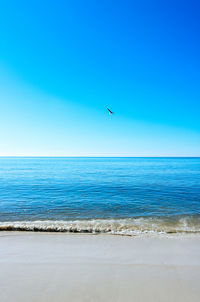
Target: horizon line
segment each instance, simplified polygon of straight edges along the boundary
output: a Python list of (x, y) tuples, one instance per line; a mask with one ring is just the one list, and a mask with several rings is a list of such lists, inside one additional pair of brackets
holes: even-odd
[(3, 155), (1, 156), (0, 154), (0, 158), (200, 158), (200, 156), (80, 156), (58, 156), (38, 155), (29, 155), (31, 156), (23, 155)]

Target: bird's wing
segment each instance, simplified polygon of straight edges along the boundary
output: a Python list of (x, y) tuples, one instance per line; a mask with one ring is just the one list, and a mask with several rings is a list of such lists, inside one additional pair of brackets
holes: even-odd
[(110, 114), (114, 114), (113, 113), (108, 107), (107, 110), (108, 110)]

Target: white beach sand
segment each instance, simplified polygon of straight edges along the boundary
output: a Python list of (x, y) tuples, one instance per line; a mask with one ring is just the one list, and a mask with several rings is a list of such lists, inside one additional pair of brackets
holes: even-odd
[(159, 237), (150, 236), (134, 237), (103, 235), (78, 235), (46, 233), (2, 232), (0, 236), (0, 302), (53, 302), (68, 301), (72, 302), (107, 301), (111, 302), (132, 301), (165, 301), (187, 302), (200, 301), (200, 237), (185, 235), (181, 236)]

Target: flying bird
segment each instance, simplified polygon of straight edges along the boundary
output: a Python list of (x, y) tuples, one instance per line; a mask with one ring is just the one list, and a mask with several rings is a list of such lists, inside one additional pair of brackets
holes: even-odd
[(110, 115), (114, 114), (114, 112), (112, 112), (108, 107), (107, 110), (108, 110)]

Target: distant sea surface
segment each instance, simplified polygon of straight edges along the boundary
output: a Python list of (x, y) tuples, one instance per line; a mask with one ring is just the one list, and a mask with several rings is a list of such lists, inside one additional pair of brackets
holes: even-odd
[(44, 158), (0, 157), (0, 230), (43, 231), (103, 233), (135, 235), (143, 233), (200, 233), (200, 158), (63, 158), (46, 157)]

